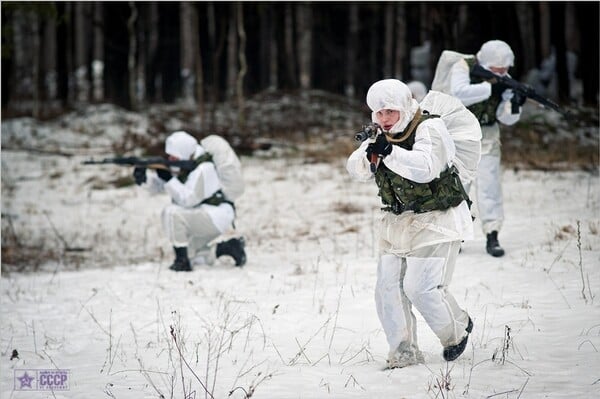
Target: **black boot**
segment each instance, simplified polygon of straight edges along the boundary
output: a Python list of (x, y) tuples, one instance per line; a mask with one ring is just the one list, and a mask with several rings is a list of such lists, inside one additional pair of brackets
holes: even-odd
[(228, 255), (232, 257), (235, 261), (235, 265), (239, 267), (244, 265), (246, 262), (246, 256), (244, 248), (245, 246), (245, 241), (243, 237), (239, 238), (233, 238), (227, 241), (217, 244), (216, 251), (216, 256), (219, 257), (224, 255)]
[(456, 359), (463, 353), (465, 349), (467, 344), (468, 338), (473, 328), (473, 324), (471, 319), (469, 316), (468, 325), (466, 328), (467, 334), (461, 341), (459, 344), (450, 346), (443, 349), (443, 356), (446, 361), (452, 361)]
[(500, 257), (504, 255), (505, 253), (504, 249), (500, 246), (499, 242), (497, 237), (498, 233), (497, 231), (492, 231), (491, 233), (487, 234), (487, 238), (486, 249), (489, 254), (495, 257)]
[(190, 271), (192, 270), (190, 262), (188, 258), (187, 251), (187, 247), (174, 247), (175, 255), (176, 257), (174, 263), (168, 268), (174, 271)]

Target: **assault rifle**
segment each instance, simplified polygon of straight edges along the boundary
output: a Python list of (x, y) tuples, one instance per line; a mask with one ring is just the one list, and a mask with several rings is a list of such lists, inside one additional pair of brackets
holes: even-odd
[[(558, 105), (552, 101), (538, 94), (534, 89), (527, 85), (521, 83), (507, 76), (499, 76), (477, 64), (475, 64), (471, 69), (471, 76), (478, 77), (487, 80), (495, 79), (498, 82), (513, 90), (517, 94), (524, 97), (529, 98), (544, 106), (552, 109), (557, 112), (561, 113), (566, 119), (571, 119), (572, 115), (568, 111), (564, 110)], [(512, 113), (518, 113), (518, 105), (514, 101), (511, 105), (513, 106)]]
[(186, 170), (192, 170), (198, 165), (192, 160), (170, 160), (159, 157), (148, 158), (128, 157), (118, 157), (114, 158), (106, 158), (97, 161), (93, 159), (81, 162), (84, 164), (112, 164), (147, 168), (150, 169), (169, 169), (169, 167), (177, 167)]
[[(355, 140), (358, 141), (363, 142), (368, 139), (376, 138), (383, 131), (380, 125), (376, 123), (371, 123), (371, 124), (363, 126), (362, 130), (355, 134)], [(379, 154), (371, 154), (370, 165), (370, 169), (372, 173), (376, 172), (379, 161)]]

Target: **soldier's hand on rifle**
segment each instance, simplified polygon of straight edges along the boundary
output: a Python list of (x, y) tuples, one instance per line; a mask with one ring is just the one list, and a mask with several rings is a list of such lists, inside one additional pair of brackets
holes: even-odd
[(492, 84), (492, 97), (501, 97), (503, 92), (510, 87), (501, 82), (497, 82)]
[(372, 154), (380, 155), (382, 157), (389, 155), (392, 151), (392, 144), (388, 142), (384, 134), (380, 134), (377, 138), (375, 142), (369, 144), (366, 149), (366, 156), (370, 162)]
[(172, 177), (172, 176), (171, 172), (167, 169), (161, 169), (156, 169), (156, 172), (159, 178), (161, 178), (163, 181), (168, 182)]
[(521, 93), (517, 91), (513, 91), (513, 97), (511, 98), (511, 102), (512, 104), (516, 104), (519, 106), (521, 106), (526, 102), (527, 98), (526, 96)]
[(146, 168), (140, 167), (135, 167), (133, 172), (133, 176), (136, 184), (141, 185), (147, 181), (146, 174)]

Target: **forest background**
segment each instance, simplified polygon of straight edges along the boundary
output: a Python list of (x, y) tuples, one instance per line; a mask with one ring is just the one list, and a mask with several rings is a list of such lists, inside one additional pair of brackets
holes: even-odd
[[(43, 398), (150, 397), (232, 396), (253, 397), (301, 398), (430, 397), (599, 397), (599, 236), (598, 26), (599, 2), (311, 2), (2, 2), (2, 238), (0, 302), (0, 397), (34, 397), (31, 391), (18, 396), (20, 369), (70, 369), (70, 391), (37, 393)], [(452, 367), (442, 360), (438, 340), (419, 317), (420, 344), (426, 356), (426, 365), (382, 373), (387, 347), (372, 302), (376, 273), (376, 185), (351, 182), (344, 161), (357, 145), (353, 135), (371, 115), (364, 102), (367, 88), (376, 80), (391, 77), (430, 84), (437, 60), (444, 48), (473, 54), (488, 39), (506, 40), (517, 55), (511, 73), (574, 114), (568, 122), (558, 113), (526, 101), (520, 123), (502, 129), (502, 155), (507, 221), (502, 240), (508, 254), (500, 259), (487, 256), (481, 229), (475, 228), (476, 240), (465, 243), (451, 289), (473, 315), (476, 325), (469, 349)], [(213, 267), (196, 267), (191, 274), (169, 273), (172, 251), (161, 230), (159, 215), (169, 196), (150, 197), (134, 184), (130, 169), (112, 165), (82, 165), (89, 158), (163, 153), (165, 137), (174, 130), (186, 130), (199, 138), (214, 133), (225, 135), (240, 153), (248, 190), (237, 206), (236, 226), (247, 239), (248, 264), (242, 269), (224, 261)]]
[[(445, 48), (473, 55), (486, 40), (499, 39), (509, 42), (515, 53), (515, 65), (510, 71), (514, 78), (532, 83), (536, 89), (565, 106), (598, 106), (599, 2), (10, 2), (2, 1), (2, 117), (27, 116), (48, 118), (88, 103), (111, 103), (133, 111), (145, 109), (150, 104), (178, 103), (193, 107), (199, 118), (193, 132), (246, 129), (248, 108), (245, 100), (262, 93), (322, 91), (362, 102), (369, 86), (376, 80), (393, 77), (407, 82), (414, 79), (430, 85), (438, 58)], [(235, 126), (219, 127), (215, 115), (217, 104), (228, 101), (237, 114)]]

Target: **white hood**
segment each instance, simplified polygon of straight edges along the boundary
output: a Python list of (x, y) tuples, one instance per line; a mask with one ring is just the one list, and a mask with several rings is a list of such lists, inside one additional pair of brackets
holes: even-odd
[(514, 62), (514, 55), (510, 46), (502, 40), (492, 40), (483, 44), (477, 55), (477, 59), (480, 65), (488, 69), (491, 67), (496, 67), (507, 68), (513, 66)]
[(169, 155), (174, 156), (182, 160), (188, 160), (197, 152), (198, 142), (194, 137), (183, 131), (177, 131), (168, 136), (166, 140), (165, 147), (165, 152)]
[(383, 109), (395, 110), (400, 112), (400, 120), (390, 129), (390, 133), (395, 133), (403, 131), (416, 113), (419, 107), (418, 102), (412, 98), (412, 94), (407, 85), (396, 79), (385, 79), (374, 83), (369, 89), (367, 93), (366, 102), (372, 112), (372, 121), (378, 123), (376, 113)]

